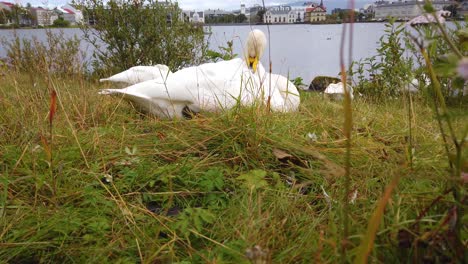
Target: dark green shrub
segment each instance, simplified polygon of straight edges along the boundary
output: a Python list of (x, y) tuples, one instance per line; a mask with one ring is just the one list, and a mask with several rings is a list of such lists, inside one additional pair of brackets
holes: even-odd
[(89, 21), (89, 25), (83, 27), (84, 38), (95, 47), (94, 62), (95, 70), (100, 71), (104, 70), (112, 72), (117, 72), (138, 65), (166, 64), (173, 70), (178, 68), (200, 63), (203, 59), (205, 46), (203, 29), (184, 21), (184, 17), (177, 3), (165, 2), (159, 2), (151, 0), (135, 1), (124, 0), (120, 1), (84, 0), (82, 4), (86, 17)]
[(65, 21), (63, 17), (60, 17), (53, 22), (53, 27), (66, 27), (70, 26), (70, 22), (66, 20)]
[(413, 63), (412, 59), (405, 55), (403, 33), (405, 29), (404, 24), (396, 25), (392, 20), (385, 25), (385, 33), (379, 40), (380, 45), (377, 49), (377, 55), (354, 63), (350, 66), (350, 72), (354, 77), (356, 82), (354, 84), (355, 91), (360, 93), (369, 98), (378, 99), (376, 100), (398, 96), (415, 76), (412, 73)]

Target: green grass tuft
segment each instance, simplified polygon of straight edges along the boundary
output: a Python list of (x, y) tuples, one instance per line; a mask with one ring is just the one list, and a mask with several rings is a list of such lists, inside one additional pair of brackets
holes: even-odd
[[(324, 100), (320, 94), (303, 93), (300, 111), (296, 113), (269, 113), (255, 107), (214, 114), (205, 113), (191, 120), (164, 121), (138, 114), (130, 105), (115, 98), (96, 95), (102, 85), (79, 78), (57, 79), (33, 79), (26, 75), (10, 73), (0, 78), (0, 226), (0, 259), (7, 262), (53, 262), (122, 263), (127, 262), (246, 263), (245, 251), (257, 245), (266, 250), (274, 263), (338, 262), (339, 258), (346, 143), (342, 125), (344, 121), (342, 104)], [(444, 148), (440, 143), (441, 136), (431, 108), (421, 101), (414, 102), (413, 146), (412, 170), (408, 154), (408, 112), (402, 99), (377, 104), (357, 98), (353, 103), (353, 145), (351, 151), (351, 196), (357, 194), (350, 206), (348, 260), (354, 259), (372, 214), (387, 185), (398, 175), (401, 179), (388, 203), (370, 255), (370, 261), (391, 263), (408, 261), (413, 253), (404, 246), (403, 231), (407, 230), (411, 241), (427, 239), (426, 252), (433, 252), (441, 260), (450, 253), (439, 252), (445, 242), (423, 234), (425, 230), (448, 229), (442, 223), (453, 200), (449, 195), (443, 196), (434, 206), (428, 207), (445, 189), (450, 176)], [(56, 192), (51, 178), (50, 165), (41, 136), (48, 138), (49, 91), (51, 87), (57, 91), (58, 101), (53, 130), (53, 174), (56, 178)], [(459, 133), (468, 121), (466, 106), (449, 109), (460, 114), (454, 116), (454, 126)], [(309, 138), (308, 133), (315, 133), (317, 140)], [(418, 215), (428, 209), (419, 222)]]

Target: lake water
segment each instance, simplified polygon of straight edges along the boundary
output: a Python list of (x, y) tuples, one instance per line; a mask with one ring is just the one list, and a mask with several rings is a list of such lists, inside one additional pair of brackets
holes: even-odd
[[(289, 75), (291, 79), (297, 77), (302, 77), (305, 83), (309, 83), (317, 75), (337, 76), (340, 70), (339, 66), (340, 42), (343, 25), (279, 25), (269, 26), (271, 51), (267, 48), (262, 59), (264, 66), (268, 70), (269, 59), (271, 55), (272, 72), (284, 75)], [(360, 23), (354, 25), (353, 59), (357, 60), (376, 54), (377, 42), (384, 32), (384, 23)], [(264, 25), (238, 25), (236, 26), (211, 26), (212, 35), (205, 35), (209, 40), (211, 49), (218, 49), (218, 46), (226, 46), (227, 41), (234, 40), (234, 53), (242, 54), (244, 40), (251, 29), (260, 29), (268, 35), (268, 28)], [(16, 31), (17, 36), (29, 38), (35, 36), (40, 40), (46, 40), (45, 29), (21, 29)], [(75, 35), (81, 39), (82, 34), (81, 29), (64, 29), (65, 36), (69, 37)], [(0, 30), (0, 38), (13, 39), (13, 30)], [(88, 44), (83, 42), (81, 46), (89, 58), (93, 49)], [(4, 57), (6, 53), (5, 48), (0, 45), (0, 57)], [(58, 31), (63, 29), (53, 29), (51, 31)]]

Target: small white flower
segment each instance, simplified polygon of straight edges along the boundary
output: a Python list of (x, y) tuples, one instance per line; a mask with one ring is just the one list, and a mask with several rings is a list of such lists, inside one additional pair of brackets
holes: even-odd
[(136, 155), (137, 151), (136, 145), (135, 147), (134, 145), (131, 151), (128, 147), (125, 147), (125, 151), (128, 155), (132, 156)]
[(112, 183), (113, 181), (113, 179), (112, 175), (108, 174), (106, 174), (103, 176), (103, 180), (107, 183)]
[(350, 199), (350, 203), (353, 204), (354, 204), (358, 194), (358, 190), (356, 189), (351, 195)]
[(308, 137), (310, 141), (315, 142), (318, 140), (318, 136), (314, 133), (308, 133), (307, 136)]
[(40, 151), (42, 147), (40, 145), (36, 145), (32, 148), (32, 152), (34, 153)]
[(332, 204), (332, 199), (324, 189), (322, 185), (321, 188), (323, 192), (324, 197), (326, 201), (330, 208), (331, 208)]

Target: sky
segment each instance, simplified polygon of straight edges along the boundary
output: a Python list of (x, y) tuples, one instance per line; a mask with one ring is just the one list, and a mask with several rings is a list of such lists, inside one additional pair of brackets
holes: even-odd
[[(206, 9), (223, 9), (227, 10), (240, 9), (240, 4), (241, 0), (178, 0), (179, 6), (183, 9), (205, 10)], [(20, 2), (24, 7), (27, 3), (31, 3), (34, 6), (57, 6), (66, 4), (67, 2), (71, 2), (71, 0), (0, 0), (0, 1), (15, 2)], [(348, 0), (324, 0), (324, 5), (327, 6), (346, 8)], [(299, 0), (265, 0), (265, 5), (274, 5), (285, 4), (293, 2), (297, 2)], [(243, 0), (247, 8), (248, 7), (258, 4), (262, 5), (262, 0)], [(355, 0), (357, 8), (361, 7), (365, 4), (375, 2), (371, 0)], [(320, 0), (304, 0), (304, 2), (310, 1), (315, 2), (320, 2)]]

